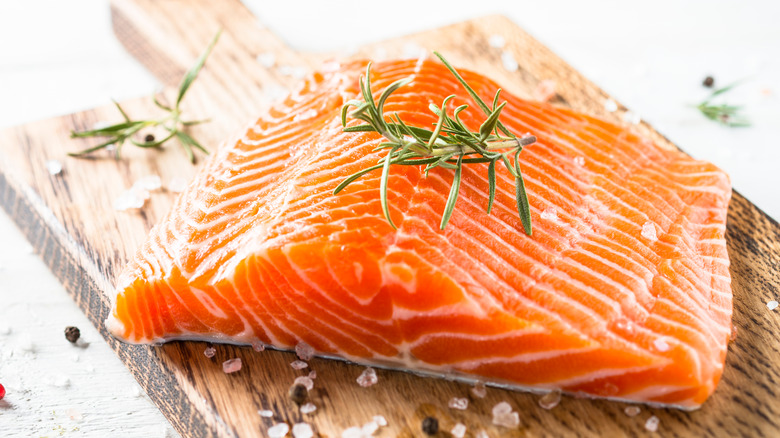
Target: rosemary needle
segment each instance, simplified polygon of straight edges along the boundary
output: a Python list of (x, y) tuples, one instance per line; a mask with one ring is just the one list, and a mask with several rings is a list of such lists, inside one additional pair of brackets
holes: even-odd
[[(213, 38), (205, 50), (185, 75), (180, 83), (175, 104), (171, 107), (160, 102), (156, 96), (152, 97), (154, 104), (168, 114), (158, 119), (138, 120), (132, 120), (117, 102), (113, 101), (115, 106), (122, 116), (124, 121), (113, 125), (79, 132), (71, 131), (71, 138), (107, 137), (106, 141), (97, 145), (68, 155), (76, 157), (81, 157), (111, 145), (115, 145), (115, 155), (117, 159), (121, 159), (121, 148), (127, 140), (137, 147), (146, 148), (158, 148), (174, 137), (179, 140), (190, 162), (195, 163), (194, 147), (207, 155), (209, 151), (185, 131), (187, 127), (208, 121), (206, 120), (182, 120), (180, 104), (186, 93), (198, 75), (221, 34), (221, 29)], [(140, 142), (132, 137), (142, 129), (161, 126), (168, 133), (158, 140), (150, 135)]]
[[(443, 56), (434, 52), (463, 87), (486, 116), (478, 131), (471, 131), (459, 118), (460, 113), (467, 109), (468, 105), (457, 106), (449, 116), (446, 105), (455, 95), (446, 96), (440, 107), (432, 103), (428, 108), (439, 118), (432, 130), (409, 125), (403, 121), (397, 113), (388, 116), (384, 115), (384, 104), (392, 93), (410, 82), (411, 78), (401, 79), (388, 86), (375, 101), (371, 87), (371, 62), (367, 66), (365, 76), (360, 78), (359, 85), (363, 100), (351, 100), (342, 107), (341, 119), (344, 132), (377, 132), (387, 139), (377, 149), (389, 149), (388, 153), (376, 165), (370, 166), (346, 178), (333, 192), (337, 194), (353, 182), (369, 172), (381, 169), (380, 190), (380, 201), (384, 216), (392, 227), (397, 228), (391, 218), (387, 194), (390, 170), (392, 165), (424, 166), (425, 176), (432, 169), (439, 167), (454, 170), (453, 180), (439, 227), (444, 230), (452, 215), (459, 195), (463, 164), (488, 163), (488, 190), (487, 215), (491, 212), (496, 192), (496, 163), (502, 163), (514, 178), (517, 208), (525, 233), (530, 236), (532, 232), (530, 209), (519, 162), (519, 154), (523, 148), (535, 142), (536, 138), (532, 136), (519, 138), (510, 132), (498, 119), (507, 102), (498, 103), (501, 90), (497, 90), (491, 106), (485, 103)], [(348, 115), (365, 123), (359, 125), (346, 127)]]
[(749, 120), (740, 114), (742, 107), (728, 104), (714, 104), (710, 102), (716, 97), (727, 92), (739, 84), (739, 81), (713, 91), (707, 98), (696, 107), (703, 115), (709, 119), (730, 127), (745, 127), (750, 126)]

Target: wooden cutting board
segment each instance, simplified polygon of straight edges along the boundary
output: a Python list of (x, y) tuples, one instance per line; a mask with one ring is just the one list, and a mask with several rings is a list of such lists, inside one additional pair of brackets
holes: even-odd
[[(644, 422), (653, 414), (660, 419), (659, 434), (666, 436), (771, 436), (780, 430), (780, 401), (775, 387), (780, 379), (780, 311), (770, 312), (765, 304), (780, 291), (780, 226), (735, 191), (730, 207), (727, 237), (731, 260), (737, 337), (730, 347), (725, 373), (717, 391), (701, 410), (694, 412), (646, 408), (634, 419), (623, 414), (624, 404), (565, 397), (551, 412), (538, 407), (539, 396), (490, 388), (485, 399), (474, 398), (465, 384), (395, 372), (378, 370), (379, 384), (365, 389), (354, 381), (364, 368), (342, 362), (314, 359), (307, 370), (295, 371), (288, 364), (296, 358), (290, 353), (218, 345), (215, 359), (204, 357), (205, 343), (177, 342), (155, 347), (123, 345), (109, 336), (104, 329), (114, 277), (170, 205), (175, 194), (156, 191), (138, 213), (114, 211), (113, 201), (143, 175), (160, 175), (165, 183), (175, 177), (192, 177), (194, 170), (175, 143), (160, 152), (126, 148), (125, 159), (117, 162), (107, 154), (96, 154), (95, 159), (72, 159), (65, 155), (93, 143), (68, 139), (70, 130), (90, 128), (98, 121), (119, 122), (119, 114), (110, 106), (24, 125), (0, 132), (0, 202), (62, 283), (182, 436), (206, 437), (265, 436), (269, 427), (278, 422), (309, 422), (320, 436), (338, 437), (345, 428), (366, 423), (375, 415), (384, 415), (389, 422), (376, 436), (421, 436), (420, 423), (426, 415), (435, 415), (446, 432), (459, 421), (468, 427), (470, 437), (483, 428), (491, 436), (645, 436)], [(184, 110), (195, 118), (210, 117), (212, 121), (193, 130), (193, 135), (212, 149), (267, 108), (270, 97), (298, 80), (280, 66), (310, 69), (322, 58), (294, 52), (263, 27), (237, 0), (214, 2), (203, 0), (113, 0), (112, 16), (117, 37), (165, 84), (173, 87), (219, 28), (225, 30), (206, 67), (185, 100)], [(422, 48), (440, 50), (453, 64), (486, 73), (518, 96), (532, 98), (539, 82), (550, 78), (558, 87), (553, 101), (621, 124), (625, 107), (608, 114), (602, 105), (609, 96), (508, 20), (494, 15), (365, 47), (352, 56), (399, 56)], [(286, 394), (294, 378), (314, 369), (318, 375), (309, 399), (319, 407), (313, 414), (302, 415)], [(491, 407), (506, 400), (521, 414), (522, 425), (514, 431), (491, 426)], [(520, 63), (519, 71), (510, 72), (501, 65), (500, 50), (490, 47), (488, 37), (497, 34), (506, 38), (506, 48)], [(134, 118), (155, 114), (155, 109), (146, 98), (123, 104)], [(634, 128), (664, 147), (675, 147), (645, 123)], [(245, 364), (239, 373), (224, 375), (221, 362), (239, 356)], [(455, 396), (471, 398), (467, 411), (448, 410), (447, 401)], [(56, 158), (65, 166), (62, 174), (50, 176), (43, 163)], [(274, 53), (277, 66), (266, 69), (256, 58), (261, 53)], [(258, 416), (260, 408), (274, 411), (273, 420)]]

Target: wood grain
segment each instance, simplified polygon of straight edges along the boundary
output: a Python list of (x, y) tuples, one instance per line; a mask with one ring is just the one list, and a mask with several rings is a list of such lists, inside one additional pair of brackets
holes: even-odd
[[(339, 437), (343, 429), (369, 421), (373, 415), (384, 414), (390, 424), (376, 436), (421, 436), (420, 422), (426, 415), (435, 415), (446, 432), (457, 422), (465, 423), (472, 435), (482, 428), (493, 436), (646, 436), (643, 424), (651, 414), (661, 418), (660, 433), (665, 436), (772, 436), (780, 429), (777, 387), (780, 358), (778, 318), (765, 305), (780, 288), (780, 226), (736, 192), (729, 209), (728, 239), (738, 336), (731, 346), (720, 387), (702, 409), (693, 413), (645, 407), (639, 417), (626, 417), (623, 404), (566, 397), (550, 412), (538, 407), (538, 396), (489, 388), (486, 399), (473, 398), (466, 384), (379, 370), (379, 384), (363, 389), (354, 382), (363, 368), (342, 362), (313, 359), (308, 370), (296, 371), (289, 366), (295, 355), (276, 351), (255, 352), (250, 348), (217, 345), (217, 356), (210, 360), (203, 355), (205, 343), (177, 342), (158, 347), (126, 346), (108, 336), (103, 326), (114, 277), (170, 205), (175, 194), (155, 191), (140, 213), (115, 212), (112, 207), (113, 200), (140, 177), (155, 173), (167, 181), (174, 177), (191, 177), (195, 171), (174, 143), (161, 152), (127, 149), (125, 160), (115, 161), (107, 154), (84, 160), (66, 158), (66, 153), (87, 146), (87, 142), (67, 139), (70, 130), (90, 127), (99, 120), (118, 121), (114, 108), (107, 107), (26, 125), (0, 132), (0, 201), (62, 283), (182, 436), (206, 437), (263, 436), (275, 422), (309, 422), (320, 436)], [(259, 53), (274, 52), (278, 65), (312, 67), (323, 57), (297, 54), (262, 27), (238, 1), (113, 0), (112, 18), (119, 40), (164, 83), (173, 86), (219, 27), (226, 30), (201, 76), (188, 94), (183, 110), (195, 117), (211, 117), (213, 122), (197, 128), (193, 134), (212, 149), (266, 108), (275, 88), (294, 85), (296, 78), (282, 74), (278, 68), (265, 68), (255, 59)], [(353, 56), (401, 56), (412, 45), (442, 51), (454, 64), (484, 72), (520, 97), (532, 97), (539, 82), (548, 78), (557, 82), (556, 102), (619, 123), (625, 107), (614, 113), (604, 111), (605, 93), (508, 20), (501, 17), (488, 17), (365, 47)], [(318, 374), (310, 399), (319, 407), (314, 414), (302, 415), (286, 395), (294, 378), (312, 369)], [(491, 406), (506, 399), (521, 413), (522, 427), (512, 431), (491, 426)], [(521, 68), (515, 73), (502, 68), (499, 50), (489, 47), (488, 38), (494, 34), (503, 35)], [(156, 111), (145, 99), (125, 103), (130, 115), (145, 116)], [(666, 148), (675, 146), (644, 123), (634, 128)], [(229, 376), (222, 372), (221, 361), (240, 356), (244, 369)], [(470, 397), (469, 410), (457, 411), (446, 408), (449, 398)], [(44, 161), (55, 158), (65, 163), (62, 175), (47, 174)], [(275, 411), (273, 421), (259, 417), (259, 408)]]

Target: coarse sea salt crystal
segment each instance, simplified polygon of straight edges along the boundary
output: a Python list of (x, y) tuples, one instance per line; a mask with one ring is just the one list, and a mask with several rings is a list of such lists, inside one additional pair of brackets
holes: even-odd
[(381, 415), (377, 415), (373, 417), (373, 421), (378, 425), (381, 427), (387, 426), (387, 421), (385, 417)]
[(292, 362), (291, 361), (290, 365), (293, 369), (298, 370), (300, 370), (308, 367), (308, 365), (305, 361), (297, 360)]
[(509, 428), (517, 428), (520, 423), (519, 414), (516, 412), (510, 412), (512, 413), (503, 414), (493, 417), (493, 424), (499, 426)]
[(648, 221), (643, 224), (641, 232), (642, 237), (647, 239), (652, 242), (658, 241), (658, 239), (655, 227), (653, 223)]
[(659, 338), (654, 340), (653, 345), (656, 350), (660, 352), (664, 352), (669, 351), (670, 347), (669, 345), (664, 338)]
[(549, 207), (544, 209), (540, 216), (543, 219), (555, 222), (556, 221), (558, 220), (557, 212), (556, 208), (552, 207)]
[(290, 430), (289, 426), (285, 423), (279, 423), (268, 429), (268, 436), (271, 438), (281, 438), (286, 436)]
[(492, 34), (489, 38), (488, 42), (491, 47), (500, 49), (504, 47), (506, 42), (504, 37), (500, 35), (496, 34)]
[(659, 418), (655, 416), (651, 416), (646, 422), (645, 425), (645, 429), (651, 432), (657, 432), (660, 421)]
[(641, 119), (641, 117), (636, 113), (631, 111), (627, 111), (627, 112), (623, 114), (623, 119), (628, 123), (633, 124), (635, 125), (640, 123)]
[(204, 355), (208, 358), (212, 358), (214, 357), (216, 353), (216, 349), (213, 347), (207, 347), (204, 351)]
[(316, 117), (319, 113), (314, 109), (309, 109), (295, 115), (293, 119), (294, 122), (307, 120)]
[(360, 427), (354, 426), (353, 426), (342, 431), (341, 437), (344, 438), (363, 438), (362, 430)]
[(479, 398), (484, 398), (486, 395), (486, 388), (484, 383), (482, 382), (476, 382), (474, 386), (471, 390), (471, 393), (475, 396)]
[(186, 189), (187, 185), (187, 179), (180, 177), (173, 177), (169, 182), (167, 188), (170, 191), (174, 193), (181, 193)]
[(132, 187), (148, 191), (152, 191), (160, 189), (162, 186), (161, 178), (156, 175), (149, 175), (136, 180)]
[(314, 383), (312, 379), (311, 379), (307, 376), (300, 376), (295, 379), (293, 384), (300, 384), (304, 386), (307, 390), (307, 391), (311, 391), (313, 388)]
[(607, 99), (604, 103), (604, 107), (606, 111), (611, 112), (617, 111), (618, 107), (617, 103), (613, 100), (611, 99)]
[(634, 417), (640, 414), (641, 413), (641, 409), (637, 406), (629, 406), (624, 409), (625, 416), (626, 415), (629, 417)]
[(241, 370), (242, 366), (242, 362), (240, 358), (234, 358), (223, 362), (223, 372), (227, 374), (233, 373)]
[(83, 420), (83, 414), (79, 411), (77, 409), (71, 408), (66, 412), (70, 420), (77, 422), (82, 422)]
[(467, 398), (459, 398), (455, 397), (451, 399), (450, 398), (448, 405), (449, 408), (454, 409), (461, 410), (465, 410), (468, 408), (469, 402)]
[(506, 402), (500, 402), (493, 407), (492, 412), (493, 416), (510, 413), (512, 412), (512, 408), (510, 404)]
[(115, 199), (113, 206), (116, 211), (124, 211), (132, 209), (140, 209), (148, 198), (148, 191), (142, 191), (134, 188), (121, 192), (120, 196)]
[(314, 356), (315, 350), (309, 345), (303, 342), (300, 342), (295, 347), (295, 351), (299, 359), (304, 361), (308, 361)]
[(580, 156), (573, 158), (574, 163), (579, 166), (584, 166), (585, 164), (585, 158), (581, 156)]
[(62, 375), (55, 377), (52, 382), (52, 385), (56, 387), (62, 388), (66, 388), (70, 387), (71, 383), (71, 381), (69, 377)]
[(311, 370), (308, 375), (309, 378), (312, 379), (316, 379), (317, 377), (317, 372), (315, 370)]
[(513, 55), (511, 53), (504, 51), (501, 55), (502, 64), (505, 69), (510, 72), (514, 72), (518, 70), (519, 66)]
[(256, 59), (263, 67), (268, 68), (273, 67), (276, 63), (276, 54), (269, 52), (265, 52), (257, 55)]
[(451, 433), (455, 438), (462, 438), (465, 436), (467, 429), (465, 425), (461, 423), (458, 423), (452, 428)]
[(476, 433), (475, 438), (489, 438), (489, 436), (485, 430), (481, 430)]
[(373, 435), (379, 428), (379, 426), (376, 422), (372, 421), (365, 423), (361, 428), (361, 432), (364, 437), (369, 437)]
[(777, 308), (779, 304), (778, 301), (774, 300), (772, 300), (767, 303), (767, 307), (769, 310), (773, 310)]
[(50, 175), (57, 175), (61, 173), (62, 171), (62, 163), (56, 160), (49, 160), (45, 162), (45, 166)]
[(274, 417), (273, 416), (273, 411), (269, 410), (259, 410), (258, 413), (261, 417), (268, 418)]
[(309, 424), (305, 423), (298, 423), (292, 426), (292, 434), (294, 438), (312, 438), (314, 435), (312, 428)]
[(369, 367), (364, 370), (356, 380), (361, 387), (369, 387), (377, 383), (378, 378), (374, 369)]
[(557, 390), (553, 390), (540, 398), (538, 402), (539, 406), (546, 410), (550, 410), (557, 406), (560, 402), (561, 398), (561, 393)]
[(300, 407), (300, 412), (303, 414), (309, 414), (315, 412), (317, 409), (316, 405), (310, 402), (308, 402)]

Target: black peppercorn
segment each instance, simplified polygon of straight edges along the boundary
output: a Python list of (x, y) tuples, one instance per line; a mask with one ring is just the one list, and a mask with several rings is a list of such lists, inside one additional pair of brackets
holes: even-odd
[(64, 334), (65, 332), (65, 337), (69, 342), (74, 344), (77, 342), (80, 337), (80, 331), (77, 327), (69, 326), (65, 328)]
[(423, 419), (421, 427), (423, 432), (427, 435), (432, 436), (437, 434), (439, 430), (439, 423), (437, 419), (429, 416)]
[(152, 134), (147, 134), (144, 139), (144, 140), (146, 143), (150, 143), (154, 141), (155, 140), (155, 136)]
[(300, 384), (296, 384), (291, 386), (289, 392), (289, 396), (291, 400), (295, 403), (299, 405), (303, 403), (306, 399), (308, 395), (308, 391), (304, 385)]
[(712, 76), (708, 76), (703, 80), (702, 85), (709, 88), (713, 87), (714, 83), (714, 79)]

